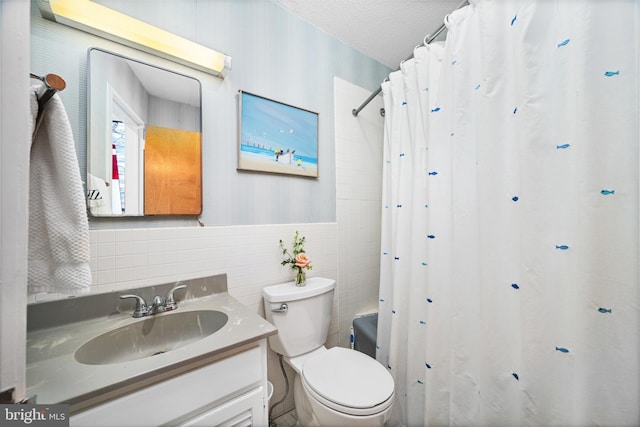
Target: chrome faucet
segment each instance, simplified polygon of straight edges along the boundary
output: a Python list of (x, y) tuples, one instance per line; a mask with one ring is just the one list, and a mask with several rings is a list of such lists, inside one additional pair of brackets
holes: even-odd
[(186, 285), (178, 285), (170, 290), (167, 295), (166, 299), (160, 296), (155, 296), (152, 305), (147, 305), (146, 301), (140, 296), (132, 294), (122, 295), (120, 297), (121, 299), (134, 298), (136, 299), (136, 305), (133, 314), (132, 314), (134, 318), (138, 318), (147, 316), (167, 311), (171, 311), (177, 309), (178, 307), (175, 301), (174, 295), (174, 291), (186, 288)]
[(154, 314), (165, 311), (164, 308), (164, 304), (165, 302), (163, 297), (159, 296), (155, 296), (152, 304), (150, 308), (150, 314)]

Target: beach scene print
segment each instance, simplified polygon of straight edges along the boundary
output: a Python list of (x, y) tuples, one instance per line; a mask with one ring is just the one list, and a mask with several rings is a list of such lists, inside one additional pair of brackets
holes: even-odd
[(314, 177), (318, 177), (318, 114), (242, 91), (240, 91), (240, 134), (238, 164), (238, 169)]

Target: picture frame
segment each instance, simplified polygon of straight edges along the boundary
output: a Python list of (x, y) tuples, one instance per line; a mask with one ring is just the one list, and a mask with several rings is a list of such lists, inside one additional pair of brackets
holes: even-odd
[(238, 170), (291, 175), (306, 177), (317, 178), (319, 169), (318, 154), (319, 128), (319, 114), (314, 112), (240, 90), (238, 94), (239, 117), (238, 130)]

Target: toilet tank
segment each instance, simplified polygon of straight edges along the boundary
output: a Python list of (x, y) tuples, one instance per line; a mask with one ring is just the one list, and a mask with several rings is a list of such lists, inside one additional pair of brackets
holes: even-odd
[(270, 347), (277, 353), (289, 357), (294, 357), (314, 350), (324, 345), (327, 337), (331, 316), (335, 284), (335, 280), (326, 278), (312, 277), (307, 279), (305, 287), (297, 287), (293, 281), (263, 288), (265, 316), (278, 330), (277, 334), (269, 337)]

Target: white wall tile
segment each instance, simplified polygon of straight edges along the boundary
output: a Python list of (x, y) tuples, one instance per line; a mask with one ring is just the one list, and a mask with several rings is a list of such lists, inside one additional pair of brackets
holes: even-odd
[(126, 289), (127, 282), (146, 279), (148, 285), (163, 283), (169, 279), (176, 280), (197, 277), (203, 274), (215, 274), (224, 273), (228, 274), (229, 290), (232, 295), (235, 288), (240, 289), (243, 295), (259, 295), (264, 286), (293, 279), (293, 273), (280, 265), (281, 256), (277, 242), (281, 239), (289, 246), (296, 229), (307, 238), (306, 250), (311, 257), (314, 268), (308, 275), (332, 275), (335, 279), (337, 258), (337, 236), (336, 223), (308, 224), (217, 227), (210, 227), (116, 230), (90, 230), (91, 240), (97, 242), (92, 248), (92, 253), (96, 255), (96, 260), (92, 262), (92, 272), (95, 277), (93, 292), (102, 292), (107, 284), (116, 289)]
[(377, 311), (379, 279), (379, 269), (382, 167), (383, 119), (378, 113), (383, 101), (378, 96), (354, 118), (350, 111), (369, 96), (370, 92), (338, 78), (334, 78), (336, 139), (336, 162), (338, 241), (338, 278), (339, 288), (338, 317), (335, 321), (337, 330), (335, 338), (340, 346), (349, 346), (349, 335), (352, 319), (359, 314)]

